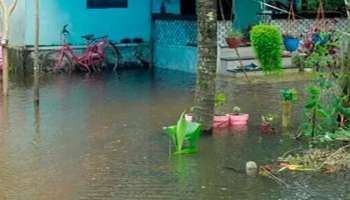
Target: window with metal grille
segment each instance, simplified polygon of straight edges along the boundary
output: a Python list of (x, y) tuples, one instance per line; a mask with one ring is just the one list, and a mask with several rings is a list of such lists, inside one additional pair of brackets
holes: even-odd
[(109, 8), (127, 8), (128, 6), (128, 0), (87, 0), (87, 8), (92, 9)]

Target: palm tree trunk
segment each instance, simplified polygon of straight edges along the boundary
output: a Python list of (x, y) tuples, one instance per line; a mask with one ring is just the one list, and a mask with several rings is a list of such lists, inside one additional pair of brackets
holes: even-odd
[(212, 128), (214, 113), (214, 104), (216, 89), (216, 83), (217, 59), (217, 1), (209, 0), (197, 0), (198, 33), (198, 66), (197, 79), (195, 99), (195, 104), (193, 112), (194, 116), (194, 121), (198, 122), (202, 124), (202, 130), (205, 132), (210, 132)]
[(39, 104), (40, 92), (39, 88), (40, 84), (40, 73), (39, 54), (39, 48), (40, 30), (40, 23), (39, 8), (40, 10), (39, 2), (40, 4), (39, 0), (35, 0), (35, 41), (34, 60), (34, 102), (35, 104)]

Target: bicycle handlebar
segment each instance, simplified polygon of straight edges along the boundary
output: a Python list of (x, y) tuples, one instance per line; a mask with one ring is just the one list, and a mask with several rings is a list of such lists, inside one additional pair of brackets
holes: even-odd
[(93, 40), (105, 39), (109, 37), (108, 35), (106, 35), (102, 36), (93, 38)]
[(70, 34), (69, 29), (68, 31), (68, 26), (70, 25), (66, 24), (65, 24), (62, 29), (61, 33), (64, 35), (66, 35)]

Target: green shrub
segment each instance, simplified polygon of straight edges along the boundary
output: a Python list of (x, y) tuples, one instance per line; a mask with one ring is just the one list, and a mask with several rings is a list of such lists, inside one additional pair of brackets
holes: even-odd
[(226, 33), (226, 35), (227, 38), (236, 38), (240, 39), (243, 38), (243, 33), (239, 31), (233, 30), (232, 30)]
[(257, 25), (252, 28), (251, 33), (251, 41), (257, 57), (265, 73), (269, 73), (274, 72), (281, 71), (282, 67), (282, 43), (283, 41), (281, 32), (277, 26), (261, 24), (262, 25)]

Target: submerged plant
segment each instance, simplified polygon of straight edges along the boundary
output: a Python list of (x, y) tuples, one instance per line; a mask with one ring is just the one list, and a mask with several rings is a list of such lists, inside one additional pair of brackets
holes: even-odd
[(282, 96), (283, 101), (288, 102), (286, 101), (293, 102), (297, 101), (297, 90), (294, 88), (291, 89), (287, 88), (282, 88), (284, 89), (280, 90), (281, 98)]
[(201, 131), (201, 125), (198, 123), (187, 121), (184, 116), (185, 114), (186, 113), (182, 113), (176, 125), (167, 127), (164, 128), (165, 133), (170, 137), (176, 149), (175, 154), (189, 154), (197, 152), (197, 144), (200, 137)]
[(214, 104), (216, 108), (218, 108), (224, 105), (226, 102), (227, 101), (226, 98), (225, 94), (221, 93), (217, 95), (216, 94), (215, 100), (215, 104)]
[(215, 100), (214, 105), (216, 110), (216, 114), (220, 114), (220, 110), (219, 109), (225, 105), (227, 101), (227, 99), (225, 95), (226, 94), (221, 93), (219, 95), (218, 93), (215, 97)]

